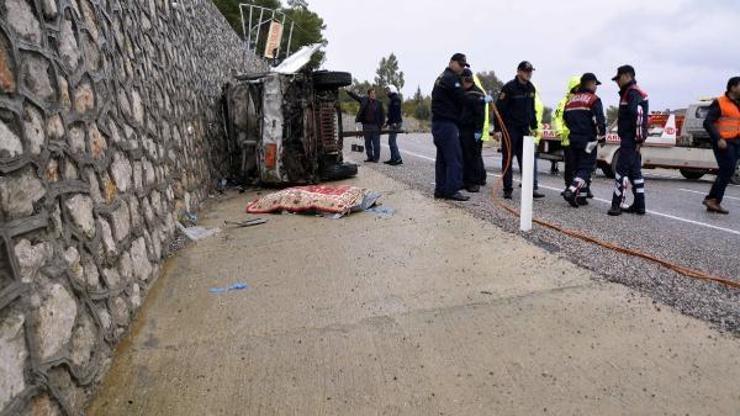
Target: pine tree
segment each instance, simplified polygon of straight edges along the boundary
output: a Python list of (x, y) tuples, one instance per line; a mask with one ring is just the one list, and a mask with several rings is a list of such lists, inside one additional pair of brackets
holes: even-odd
[(382, 88), (384, 88), (389, 85), (395, 86), (399, 91), (402, 90), (405, 84), (404, 76), (404, 72), (399, 70), (399, 61), (393, 52), (388, 58), (382, 58), (376, 71), (375, 84)]

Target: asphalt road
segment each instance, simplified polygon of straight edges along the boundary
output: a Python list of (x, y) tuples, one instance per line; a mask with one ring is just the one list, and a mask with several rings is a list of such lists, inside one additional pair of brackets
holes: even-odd
[[(645, 170), (648, 214), (643, 217), (626, 214), (616, 218), (605, 215), (610, 205), (613, 181), (597, 171), (591, 186), (596, 197), (588, 207), (572, 208), (559, 196), (564, 186), (562, 176), (549, 174), (550, 161), (540, 161), (538, 177), (541, 191), (547, 195), (545, 199), (535, 201), (535, 217), (581, 232), (611, 243), (645, 252), (675, 263), (722, 277), (740, 280), (740, 186), (729, 186), (724, 204), (732, 213), (726, 216), (707, 213), (701, 203), (715, 177), (708, 175), (700, 181), (687, 181), (675, 170)], [(646, 261), (593, 246), (560, 234), (537, 227), (528, 239), (560, 253), (574, 262), (598, 272), (607, 279), (623, 283), (651, 294), (656, 300), (675, 307), (687, 314), (712, 322), (722, 329), (740, 332), (740, 294), (737, 290), (694, 280)], [(366, 165), (412, 185), (430, 195), (433, 191), (435, 147), (429, 134), (399, 135), (399, 143), (405, 163), (401, 166)], [(512, 232), (517, 232), (518, 220), (494, 204), (492, 195), (501, 196), (501, 158), (495, 148), (485, 148), (484, 158), (490, 181), (480, 194), (474, 194), (470, 202), (455, 204)], [(358, 162), (364, 155), (348, 151), (350, 143), (360, 143), (360, 139), (350, 139), (346, 141), (346, 155)], [(384, 143), (382, 160), (388, 159), (388, 150)], [(512, 206), (518, 206), (519, 191), (515, 190), (515, 197)]]

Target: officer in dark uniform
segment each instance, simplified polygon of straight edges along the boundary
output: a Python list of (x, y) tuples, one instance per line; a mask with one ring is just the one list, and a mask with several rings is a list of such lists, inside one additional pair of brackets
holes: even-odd
[(463, 186), (468, 192), (475, 193), (479, 192), (486, 174), (483, 163), (481, 142), (485, 120), (485, 112), (486, 104), (484, 100), (486, 95), (474, 82), (472, 70), (466, 68), (462, 74), (462, 82), (466, 97), (460, 124), (460, 137), (463, 160)]
[(564, 121), (570, 132), (570, 155), (574, 177), (563, 195), (565, 200), (572, 206), (577, 208), (581, 205), (587, 205), (587, 188), (595, 166), (597, 153), (596, 148), (597, 140), (605, 141), (606, 127), (606, 121), (601, 100), (596, 94), (597, 86), (601, 84), (593, 73), (585, 73), (580, 80), (580, 85), (569, 98), (564, 111)]
[[(504, 85), (496, 102), (496, 107), (505, 125), (501, 126), (497, 118), (495, 121), (496, 132), (501, 132), (503, 126), (507, 130), (511, 139), (511, 150), (504, 140), (502, 141), (503, 161), (503, 167), (510, 166), (504, 176), (504, 198), (511, 199), (513, 191), (513, 157), (516, 156), (521, 171), (522, 169), (523, 137), (531, 135), (538, 127), (535, 106), (535, 99), (536, 91), (534, 86), (530, 81), (534, 67), (527, 61), (523, 61), (518, 65), (516, 78)], [(535, 167), (534, 180), (534, 198), (542, 198), (546, 195), (537, 192), (537, 173)]]
[(459, 192), (463, 185), (462, 180), (462, 155), (459, 126), (465, 95), (460, 76), (465, 68), (469, 67), (465, 54), (457, 53), (452, 56), (448, 66), (435, 82), (432, 94), (432, 132), (435, 146), (437, 150), (435, 168), (435, 198), (440, 198), (466, 202), (470, 198)]
[(618, 158), (615, 176), (616, 184), (613, 196), (611, 209), (607, 212), (611, 216), (619, 216), (623, 213), (622, 205), (625, 199), (625, 192), (628, 182), (631, 183), (634, 196), (634, 203), (628, 208), (624, 209), (625, 212), (644, 215), (646, 211), (645, 202), (645, 181), (641, 171), (641, 163), (640, 148), (646, 139), (648, 132), (648, 118), (649, 112), (648, 95), (637, 86), (634, 68), (629, 65), (619, 66), (616, 76), (612, 78), (620, 87), (620, 102), (618, 114), (618, 134), (620, 138), (620, 148), (614, 156)]

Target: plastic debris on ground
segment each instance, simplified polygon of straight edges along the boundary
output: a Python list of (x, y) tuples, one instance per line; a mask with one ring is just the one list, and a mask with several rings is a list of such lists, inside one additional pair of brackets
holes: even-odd
[(381, 194), (362, 188), (346, 185), (313, 185), (285, 189), (262, 197), (248, 204), (246, 211), (251, 214), (278, 213), (285, 212), (307, 214), (316, 214), (332, 218), (340, 218), (355, 212), (365, 211), (376, 204)]
[(220, 294), (229, 292), (234, 291), (245, 290), (250, 289), (250, 285), (243, 283), (236, 283), (226, 288), (220, 287), (218, 287), (209, 289), (209, 292), (215, 294)]
[(179, 221), (185, 226), (193, 226), (197, 225), (198, 221), (198, 217), (197, 214), (189, 212), (183, 212), (180, 216)]
[(381, 206), (374, 206), (366, 210), (367, 212), (374, 213), (377, 217), (385, 219), (387, 218), (391, 218), (395, 214), (395, 210), (392, 208)]
[(243, 228), (255, 226), (264, 224), (268, 222), (268, 219), (259, 218), (249, 220), (241, 221), (224, 221), (225, 225), (227, 225), (239, 228)]
[(217, 228), (209, 229), (204, 227), (196, 226), (190, 227), (186, 227), (181, 223), (179, 221), (176, 225), (179, 230), (192, 241), (199, 241), (217, 234), (221, 232), (221, 228)]

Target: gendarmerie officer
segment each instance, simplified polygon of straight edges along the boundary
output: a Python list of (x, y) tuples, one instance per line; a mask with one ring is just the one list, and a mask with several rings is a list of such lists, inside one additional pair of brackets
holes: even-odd
[[(536, 132), (538, 128), (538, 124), (535, 106), (536, 89), (530, 81), (534, 68), (528, 61), (523, 61), (518, 65), (516, 78), (504, 85), (496, 102), (496, 107), (504, 123), (504, 127), (496, 120), (496, 131), (501, 132), (505, 127), (511, 139), (511, 150), (504, 140), (502, 141), (503, 161), (503, 167), (509, 167), (504, 176), (504, 198), (511, 199), (513, 191), (513, 159), (515, 155), (522, 170), (523, 138)], [(537, 192), (537, 173), (535, 167), (534, 178), (534, 198), (542, 198), (546, 195)]]
[(597, 153), (596, 148), (597, 140), (604, 138), (606, 133), (606, 121), (601, 100), (596, 94), (597, 87), (601, 84), (593, 73), (585, 73), (580, 80), (580, 85), (569, 98), (564, 111), (564, 120), (569, 130), (571, 161), (574, 172), (574, 177), (571, 183), (564, 193), (564, 199), (574, 207), (588, 204), (586, 190), (595, 166)]
[(486, 172), (483, 164), (481, 143), (485, 121), (486, 95), (484, 91), (475, 85), (474, 76), (471, 70), (467, 68), (462, 72), (462, 82), (466, 97), (460, 124), (460, 137), (463, 160), (463, 186), (468, 192), (475, 193), (480, 192), (480, 186), (484, 185)]
[(465, 55), (461, 53), (455, 53), (451, 58), (447, 67), (435, 82), (432, 94), (432, 132), (436, 151), (435, 174), (435, 198), (440, 198), (461, 201), (466, 201), (470, 198), (460, 193), (462, 186), (462, 152), (461, 148), (459, 126), (465, 95), (460, 76), (465, 68), (469, 66)]
[[(645, 181), (641, 171), (641, 161), (640, 148), (647, 138), (648, 132), (648, 118), (649, 112), (648, 95), (637, 86), (634, 68), (629, 65), (619, 66), (616, 76), (612, 78), (620, 87), (620, 101), (618, 113), (618, 134), (620, 138), (620, 147), (615, 155), (618, 159), (615, 175), (616, 184), (613, 196), (611, 208), (607, 213), (611, 216), (618, 216), (625, 212), (644, 215), (646, 211), (645, 202)], [(625, 199), (625, 191), (628, 183), (631, 183), (634, 196), (634, 202), (629, 208), (621, 209)]]

